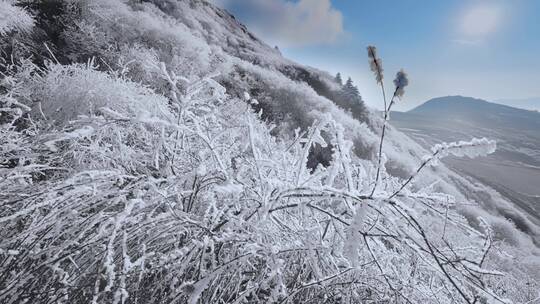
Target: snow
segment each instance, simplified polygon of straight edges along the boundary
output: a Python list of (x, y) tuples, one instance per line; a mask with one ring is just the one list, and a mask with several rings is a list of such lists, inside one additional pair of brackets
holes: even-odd
[(0, 0), (0, 37), (6, 35), (12, 31), (29, 32), (34, 24), (34, 20), (25, 10), (20, 8), (13, 5), (12, 1), (8, 0)]
[(452, 155), (459, 157), (465, 157), (473, 158), (487, 155), (495, 152), (496, 148), (496, 141), (483, 138), (479, 139), (475, 138), (470, 141), (464, 141), (449, 143), (443, 143), (435, 145), (432, 149), (433, 153), (437, 153), (440, 158)]
[[(27, 62), (6, 71), (10, 78), (2, 84), (0, 108), (8, 108), (16, 116), (1, 125), (0, 210), (0, 258), (8, 258), (1, 267), (4, 283), (13, 287), (0, 295), (0, 303), (48, 290), (38, 301), (54, 301), (58, 293), (65, 302), (122, 303), (180, 302), (184, 303), (257, 302), (307, 302), (340, 294), (344, 302), (404, 300), (394, 292), (399, 289), (414, 303), (454, 303), (462, 300), (457, 289), (466, 285), (466, 297), (488, 291), (480, 285), (469, 285), (468, 271), (481, 272), (488, 286), (503, 286), (487, 294), (496, 299), (503, 292), (516, 299), (526, 293), (522, 278), (531, 274), (537, 260), (518, 263), (506, 256), (534, 255), (498, 240), (482, 266), (469, 263), (485, 253), (487, 230), (478, 229), (453, 207), (463, 204), (473, 205), (460, 192), (443, 166), (439, 172), (421, 168), (423, 149), (391, 127), (384, 142), (381, 179), (373, 196), (369, 195), (376, 179), (373, 159), (359, 157), (361, 148), (366, 151), (378, 145), (381, 117), (370, 119), (370, 124), (358, 121), (306, 83), (292, 79), (282, 70), (287, 66), (299, 67), (256, 39), (228, 14), (203, 1), (162, 1), (146, 2), (97, 0), (83, 3), (75, 25), (64, 32), (66, 41), (77, 46), (69, 64), (50, 63), (39, 66)], [(449, 155), (475, 157), (493, 152), (496, 143), (483, 138), (471, 141), (437, 145), (428, 161)], [(331, 157), (328, 167), (307, 168), (312, 146), (327, 147)], [(494, 217), (484, 216), (495, 237), (513, 231), (511, 225), (493, 225)], [(291, 116), (283, 121), (264, 121), (272, 111)], [(332, 77), (314, 69), (305, 70), (330, 84)], [(398, 191), (416, 169), (419, 173), (411, 187)], [(457, 286), (451, 285), (444, 271), (460, 282)], [(77, 63), (88, 54), (99, 54), (93, 59)], [(15, 125), (25, 112), (26, 126)], [(403, 74), (398, 85), (406, 86)]]

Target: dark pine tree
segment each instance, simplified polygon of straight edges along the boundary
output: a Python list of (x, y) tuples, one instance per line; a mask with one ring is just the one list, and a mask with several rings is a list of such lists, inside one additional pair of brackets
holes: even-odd
[(335, 81), (341, 86), (343, 85), (342, 77), (340, 73), (338, 72), (335, 77)]
[(351, 99), (355, 99), (359, 97), (360, 97), (360, 95), (358, 89), (353, 83), (352, 79), (349, 77), (343, 88), (343, 93), (348, 97)]
[(340, 101), (338, 105), (347, 110), (351, 111), (353, 117), (362, 121), (367, 121), (367, 111), (364, 103), (358, 89), (354, 84), (351, 78), (349, 77), (342, 89), (340, 96)]

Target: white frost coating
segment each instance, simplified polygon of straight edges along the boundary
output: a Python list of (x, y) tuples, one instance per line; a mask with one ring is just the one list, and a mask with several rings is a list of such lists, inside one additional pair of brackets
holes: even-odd
[(116, 119), (122, 119), (128, 117), (137, 117), (141, 122), (145, 121), (151, 123), (157, 120), (172, 121), (173, 119), (167, 105), (167, 99), (163, 96), (156, 94), (151, 90), (134, 82), (98, 71), (94, 62), (84, 65), (79, 64), (69, 65), (49, 65), (47, 74), (31, 84), (33, 89), (37, 91), (36, 97), (43, 100), (42, 109), (45, 116), (57, 125), (64, 125), (81, 115), (91, 116), (99, 114)]
[(18, 7), (13, 6), (9, 1), (4, 0), (0, 0), (0, 36), (6, 35), (7, 33), (15, 30), (20, 31), (26, 32), (30, 30), (34, 24), (33, 18), (24, 10)]
[(222, 184), (218, 185), (215, 186), (214, 190), (218, 193), (228, 193), (232, 194), (233, 193), (239, 193), (243, 191), (243, 189), (242, 185), (236, 184), (233, 182), (229, 180)]
[[(21, 133), (15, 128), (0, 128), (0, 136), (7, 143), (0, 146), (0, 226), (2, 257), (12, 260), (0, 269), (11, 289), (0, 294), (0, 303), (33, 297), (37, 291), (47, 290), (40, 302), (56, 301), (56, 296), (65, 296), (62, 302), (123, 303), (177, 303), (272, 302), (295, 303), (331, 301), (330, 295), (338, 295), (346, 303), (400, 301), (400, 292), (413, 303), (472, 303), (476, 294), (482, 295), (481, 285), (466, 286), (471, 270), (496, 293), (526, 304), (527, 290), (538, 291), (536, 282), (525, 288), (525, 267), (534, 269), (537, 264), (526, 261), (527, 253), (507, 251), (517, 258), (510, 259), (502, 242), (494, 242), (484, 263), (476, 267), (463, 260), (478, 261), (489, 248), (480, 232), (475, 233), (453, 205), (469, 203), (463, 198), (453, 200), (433, 191), (446, 192), (444, 172), (440, 184), (418, 180), (390, 200), (386, 199), (403, 184), (403, 180), (386, 173), (385, 154), (388, 158), (388, 168), (408, 164), (415, 168), (423, 149), (389, 127), (381, 162), (381, 177), (373, 197), (368, 197), (374, 183), (374, 162), (357, 158), (351, 148), (362, 142), (368, 148), (378, 144), (378, 136), (303, 83), (293, 81), (276, 69), (283, 61), (263, 52), (238, 28), (239, 35), (228, 35), (237, 25), (226, 13), (209, 15), (214, 9), (200, 1), (131, 1), (89, 0), (82, 27), (77, 42), (89, 50), (106, 50), (97, 70), (91, 64), (62, 66), (52, 64), (39, 73), (16, 74), (7, 89), (3, 105), (11, 110), (28, 111), (34, 100), (43, 105), (43, 115), (36, 111), (35, 127)], [(247, 103), (255, 104), (258, 97), (266, 114), (268, 103), (275, 109), (302, 119), (302, 128), (293, 139), (283, 135), (301, 124), (267, 125)], [(331, 146), (322, 153), (333, 153), (329, 167), (305, 168), (307, 145)], [(449, 274), (463, 289), (470, 301), (463, 300), (438, 266), (417, 226), (424, 227), (425, 237)], [(472, 156), (472, 145), (447, 144), (438, 146), (436, 158), (455, 153)], [(232, 91), (225, 95), (225, 89), (205, 75), (218, 70)], [(50, 142), (51, 151), (43, 151), (43, 143), (64, 136), (63, 144)], [(37, 264), (55, 265), (51, 272), (35, 272)], [(250, 62), (229, 54), (245, 51), (248, 45)], [(383, 124), (382, 117), (370, 120), (375, 131)], [(242, 98), (243, 91), (254, 92), (247, 102)], [(98, 43), (110, 36), (115, 46)], [(7, 249), (21, 250), (17, 255), (7, 256)], [(326, 76), (307, 68), (325, 82)], [(313, 121), (323, 122), (315, 128), (308, 128)], [(262, 60), (261, 66), (248, 63)], [(406, 220), (413, 217), (419, 225)]]
[(122, 227), (124, 223), (128, 218), (136, 205), (141, 201), (135, 199), (125, 202), (125, 207), (123, 212), (119, 214), (113, 221), (113, 229), (108, 243), (106, 249), (106, 253), (104, 262), (104, 266), (107, 278), (107, 284), (104, 289), (106, 291), (110, 291), (114, 285), (115, 279), (116, 277), (114, 257), (114, 242), (119, 231)]
[(193, 290), (189, 299), (189, 304), (197, 304), (198, 301), (201, 295), (211, 282), (214, 278), (214, 277), (220, 273), (219, 270), (218, 272), (207, 276), (199, 281), (193, 284)]
[(332, 120), (336, 134), (336, 141), (337, 155), (342, 165), (347, 182), (348, 190), (352, 192), (354, 190), (351, 169), (351, 156), (350, 156), (353, 144), (350, 140), (345, 140), (344, 129), (342, 125)]
[(65, 140), (83, 138), (88, 138), (93, 134), (95, 130), (92, 126), (83, 126), (85, 127), (68, 132), (65, 133), (61, 136), (52, 140), (50, 140), (44, 143), (44, 144), (49, 150), (53, 152), (57, 152), (58, 148), (56, 147), (56, 143)]
[(496, 148), (496, 141), (483, 138), (479, 139), (475, 138), (470, 141), (463, 141), (448, 143), (443, 143), (435, 145), (432, 149), (433, 154), (424, 157), (423, 160), (425, 163), (429, 163), (433, 165), (437, 165), (437, 161), (442, 158), (452, 155), (453, 156), (474, 158), (488, 155), (495, 152)]
[(361, 232), (363, 223), (365, 219), (366, 213), (366, 207), (364, 202), (357, 205), (353, 221), (347, 230), (346, 238), (344, 248), (344, 256), (348, 259), (350, 264), (354, 267), (358, 266), (359, 259), (358, 258), (358, 251), (362, 242), (363, 242)]
[(443, 143), (435, 145), (432, 150), (435, 154), (437, 151), (440, 158), (452, 155), (460, 157), (466, 156), (472, 158), (488, 155), (495, 152), (496, 148), (496, 141), (483, 138), (479, 139), (475, 138), (470, 141), (463, 141), (448, 143)]

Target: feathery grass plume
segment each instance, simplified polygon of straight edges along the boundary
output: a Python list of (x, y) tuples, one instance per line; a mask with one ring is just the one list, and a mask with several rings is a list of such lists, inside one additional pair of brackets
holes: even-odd
[(382, 84), (383, 78), (383, 74), (382, 61), (381, 59), (377, 57), (377, 50), (375, 46), (368, 46), (367, 48), (370, 66), (370, 68), (373, 72), (375, 75), (377, 83), (378, 83)]
[(401, 70), (397, 72), (396, 76), (393, 82), (396, 88), (395, 92), (395, 96), (401, 99), (404, 94), (404, 89), (409, 83), (408, 77), (406, 72), (402, 69)]

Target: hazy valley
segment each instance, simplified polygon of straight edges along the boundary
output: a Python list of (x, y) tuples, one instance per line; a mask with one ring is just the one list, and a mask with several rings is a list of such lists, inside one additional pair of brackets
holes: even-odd
[(538, 221), (540, 214), (540, 113), (519, 109), (475, 99), (458, 96), (452, 96), (433, 99), (418, 107), (408, 112), (396, 112), (392, 114), (392, 124), (413, 138), (423, 146), (428, 148), (440, 141), (453, 141), (475, 137), (484, 137), (496, 139), (498, 143), (498, 150), (493, 154), (479, 159), (455, 158), (449, 158), (444, 161), (453, 169), (473, 177), (496, 189), (502, 194), (528, 213), (530, 217)]

